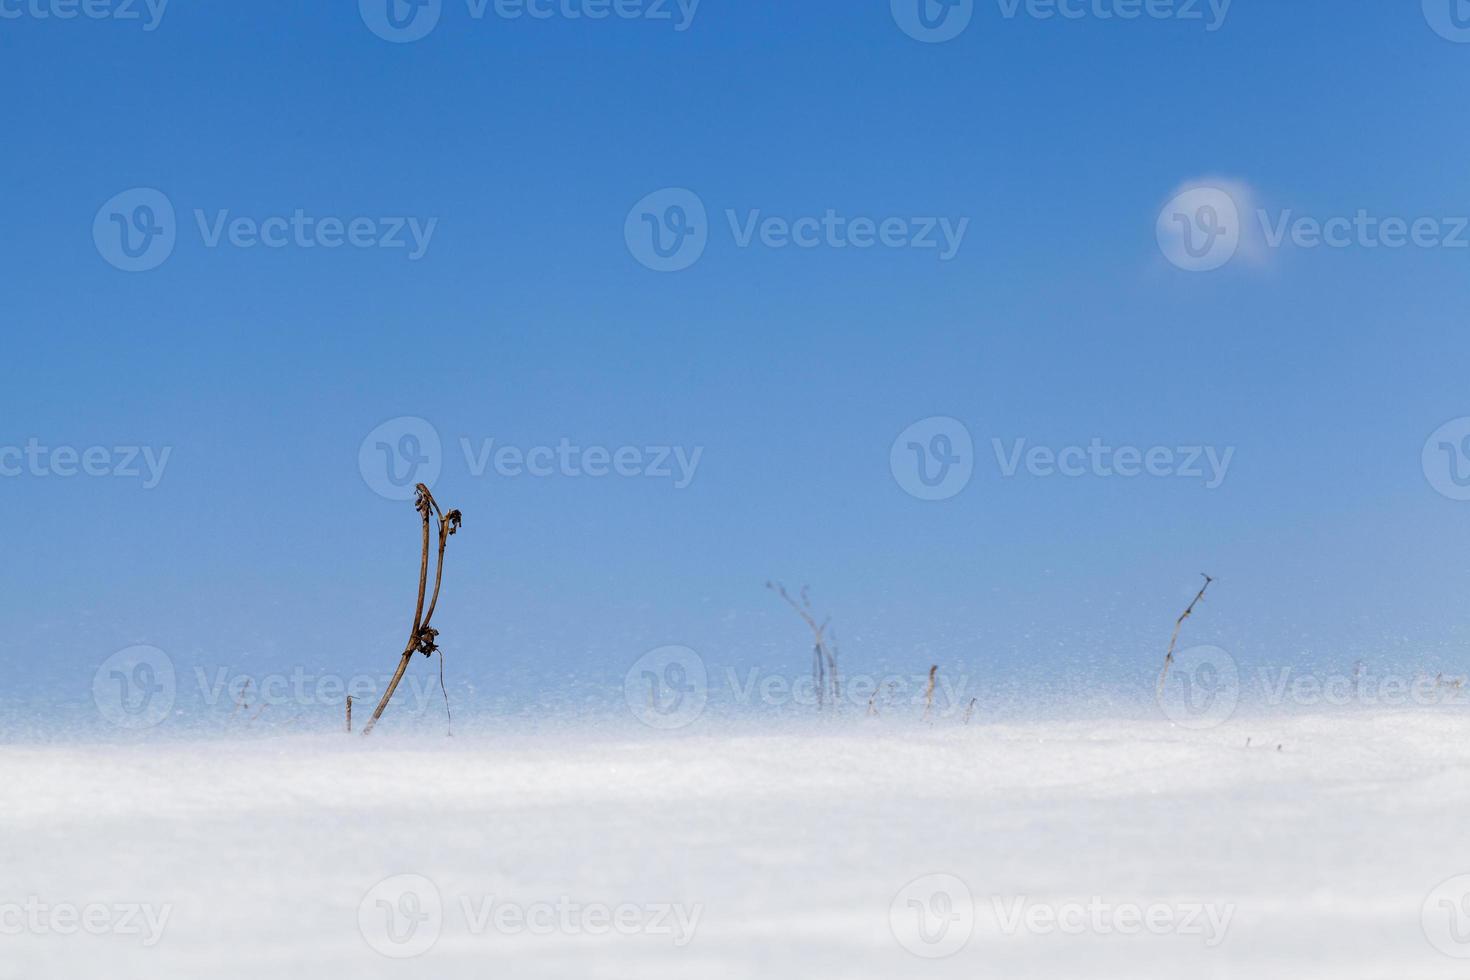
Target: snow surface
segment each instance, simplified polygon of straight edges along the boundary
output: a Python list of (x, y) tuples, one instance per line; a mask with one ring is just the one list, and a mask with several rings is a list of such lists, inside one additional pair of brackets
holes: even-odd
[[(1425, 978), (1466, 976), (1470, 951), (1470, 903), (1449, 879), (1470, 872), (1470, 718), (1437, 710), (1239, 719), (1202, 733), (1144, 720), (924, 726), (884, 723), (669, 733), (577, 729), (445, 739), (303, 735), (227, 740), (145, 740), (130, 745), (0, 746), (0, 977), (8, 978), (558, 978), (1141, 978)], [(1198, 905), (1229, 916), (1224, 934), (1044, 928), (1003, 928), (1013, 909), (1066, 908), (1069, 902), (1112, 909), (1123, 926), (1129, 904), (1176, 920)], [(58, 933), (21, 922), (24, 904), (170, 907), (162, 935)], [(627, 935), (563, 916), (534, 932), (476, 917), (488, 899), (513, 909), (628, 906)], [(425, 878), (443, 907), (403, 944), (384, 939), (388, 911), (424, 912), (424, 903), (403, 905), (404, 874)], [(950, 928), (928, 944), (905, 917), (931, 913)], [(692, 936), (668, 931), (675, 913), (654, 924), (659, 907), (678, 905), (693, 924)]]

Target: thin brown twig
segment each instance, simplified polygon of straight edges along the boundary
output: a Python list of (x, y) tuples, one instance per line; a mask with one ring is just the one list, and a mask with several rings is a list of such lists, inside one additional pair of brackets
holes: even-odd
[(230, 714), (232, 718), (243, 710), (248, 711), (249, 706), (247, 700), (251, 682), (247, 677), (245, 684), (235, 696), (235, 707)]
[(1165, 683), (1171, 666), (1174, 660), (1174, 652), (1183, 623), (1192, 615), (1196, 606), (1203, 598), (1209, 586), (1215, 580), (1209, 574), (1201, 573), (1205, 581), (1203, 585), (1189, 605), (1177, 619), (1171, 638), (1162, 670), (1157, 684), (1156, 697), (1162, 698)]
[(931, 712), (937, 672), (938, 666), (934, 665), (930, 668), (925, 698), (926, 700), (923, 720), (928, 721), (930, 717)]
[[(396, 670), (372, 716), (363, 729), (363, 736), (370, 734), (385, 710), (392, 696), (405, 673), (414, 652), (430, 656), (439, 649), (436, 640), (438, 633), (430, 624), (439, 597), (447, 538), (457, 532), (461, 526), (462, 516), (459, 510), (442, 512), (427, 486), (421, 483), (416, 486), (415, 506), (422, 519), (421, 565), (415, 612), (409, 639)], [(425, 602), (427, 587), (431, 515), (436, 516), (438, 523), (438, 548), (434, 590), (426, 613)], [(445, 690), (446, 709), (449, 704)], [(441, 654), (441, 685), (442, 681), (442, 658)]]
[(803, 586), (800, 592), (800, 603), (790, 595), (783, 584), (766, 581), (766, 587), (775, 592), (797, 612), (813, 633), (813, 675), (818, 701), (818, 709), (823, 708), (829, 689), (834, 709), (838, 706), (841, 694), (835, 642), (829, 643), (827, 639), (827, 631), (831, 621), (829, 617), (819, 624), (812, 613), (808, 586)]

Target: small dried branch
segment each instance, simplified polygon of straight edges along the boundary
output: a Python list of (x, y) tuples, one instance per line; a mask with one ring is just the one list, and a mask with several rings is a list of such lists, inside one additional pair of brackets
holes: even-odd
[(925, 707), (923, 716), (923, 720), (928, 721), (931, 713), (936, 680), (937, 668), (937, 664), (930, 667), (925, 697)]
[[(882, 687), (878, 686), (870, 698), (868, 705), (868, 715), (875, 717), (879, 715), (877, 698), (883, 691)], [(885, 704), (892, 698), (897, 688), (896, 682), (889, 682), (887, 690), (887, 696), (885, 699)]]
[(970, 723), (978, 698), (972, 698), (967, 707), (964, 717), (964, 724), (967, 725)]
[(245, 683), (235, 697), (235, 706), (231, 713), (232, 718), (243, 710), (248, 712), (249, 707), (248, 700), (248, 695), (251, 684), (251, 680), (247, 678)]
[[(408, 641), (397, 668), (372, 716), (363, 729), (363, 736), (370, 734), (385, 710), (416, 651), (428, 657), (439, 650), (437, 643), (438, 631), (430, 625), (439, 598), (447, 539), (459, 531), (462, 521), (460, 510), (442, 512), (427, 486), (421, 483), (416, 486), (415, 507), (421, 517), (422, 526), (421, 564), (415, 612)], [(425, 603), (427, 588), (431, 517), (436, 517), (438, 525), (438, 546), (434, 589), (426, 612)], [(441, 686), (442, 682), (442, 657), (441, 653)], [(445, 696), (447, 709), (448, 702), (446, 689)]]
[(799, 593), (800, 601), (790, 595), (784, 585), (767, 581), (765, 587), (775, 592), (801, 617), (813, 634), (813, 677), (816, 688), (819, 711), (823, 708), (829, 693), (835, 709), (839, 705), (841, 694), (835, 639), (829, 643), (827, 631), (830, 625), (830, 616), (819, 624), (813, 615), (808, 586), (803, 586)]
[(1165, 683), (1170, 669), (1174, 661), (1174, 652), (1183, 623), (1192, 615), (1198, 603), (1203, 599), (1208, 588), (1214, 580), (1210, 575), (1202, 573), (1204, 584), (1189, 605), (1177, 619), (1171, 638), (1162, 670), (1157, 683), (1156, 697), (1162, 698)]

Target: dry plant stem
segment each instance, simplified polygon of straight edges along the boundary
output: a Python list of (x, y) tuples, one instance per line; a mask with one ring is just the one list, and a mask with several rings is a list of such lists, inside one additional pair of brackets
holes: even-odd
[(353, 696), (349, 695), (346, 698), (346, 723), (345, 730), (349, 735), (352, 731), (352, 712)]
[(826, 640), (826, 632), (830, 622), (830, 618), (819, 624), (811, 613), (808, 588), (804, 586), (801, 592), (802, 603), (798, 603), (787, 591), (783, 584), (774, 584), (768, 581), (766, 587), (778, 593), (802, 618), (812, 632), (814, 640), (813, 658), (813, 676), (817, 690), (819, 710), (823, 707), (830, 683), (830, 691), (835, 708), (840, 698), (840, 687), (835, 648), (829, 646)]
[(1178, 638), (1184, 621), (1192, 615), (1196, 606), (1203, 598), (1209, 586), (1214, 580), (1210, 575), (1202, 573), (1205, 580), (1204, 584), (1186, 609), (1177, 619), (1166, 655), (1165, 661), (1157, 685), (1156, 696), (1161, 698), (1170, 668), (1174, 660), (1174, 653)]
[(928, 721), (931, 713), (937, 669), (937, 665), (932, 665), (929, 674), (925, 698), (926, 700), (923, 720)]
[[(406, 671), (417, 646), (427, 584), (430, 526), (430, 510), (422, 495), (418, 503), (422, 519), (422, 533), (421, 566), (415, 613), (408, 643), (401, 656), (399, 664), (371, 718), (363, 729), (364, 736), (370, 734), (386, 707)], [(420, 486), (421, 495), (427, 491)]]
[(971, 702), (968, 704), (964, 718), (964, 724), (968, 725), (970, 722), (978, 699), (972, 698)]
[(235, 708), (231, 711), (231, 716), (238, 714), (243, 710), (248, 711), (249, 707), (247, 700), (251, 682), (247, 679), (245, 684), (236, 696), (235, 703)]
[[(457, 530), (460, 512), (453, 510), (445, 516), (425, 484), (418, 484), (416, 504), (422, 519), (422, 538), (420, 576), (413, 624), (408, 642), (395, 672), (380, 702), (363, 730), (365, 736), (371, 732), (382, 715), (403, 677), (415, 651), (431, 654), (437, 649), (433, 642), (436, 633), (430, 627), (431, 618), (436, 607), (442, 581), (444, 555), (448, 537)], [(434, 591), (426, 613), (425, 600), (427, 589), (431, 514), (437, 517), (439, 526), (437, 562)]]

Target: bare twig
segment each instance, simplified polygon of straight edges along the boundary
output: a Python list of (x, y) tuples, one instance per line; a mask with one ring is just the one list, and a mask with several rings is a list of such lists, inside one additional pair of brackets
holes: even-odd
[(1174, 652), (1183, 622), (1192, 615), (1196, 606), (1203, 598), (1207, 589), (1214, 579), (1207, 574), (1202, 573), (1205, 580), (1204, 584), (1189, 605), (1177, 619), (1169, 645), (1164, 663), (1157, 685), (1156, 696), (1162, 698), (1165, 683), (1171, 666), (1174, 661)]
[(353, 696), (349, 695), (346, 698), (346, 732), (350, 734), (352, 731), (352, 714)]
[(978, 698), (972, 698), (967, 707), (964, 719), (964, 724), (967, 725), (970, 723)]
[(251, 684), (251, 680), (247, 678), (245, 683), (235, 697), (235, 707), (230, 714), (232, 718), (243, 710), (247, 712), (249, 708), (248, 699), (248, 695)]
[[(877, 698), (880, 693), (884, 693), (881, 685), (875, 689), (870, 699), (868, 706), (868, 715), (876, 717), (880, 714), (877, 705)], [(887, 689), (887, 698), (891, 698), (895, 692), (897, 685), (895, 682), (890, 682)]]
[(937, 670), (937, 665), (933, 665), (930, 669), (925, 697), (925, 708), (923, 716), (923, 720), (928, 721), (931, 713)]
[(828, 641), (829, 617), (819, 624), (812, 613), (808, 586), (801, 587), (799, 602), (788, 593), (784, 585), (767, 581), (766, 587), (781, 596), (801, 617), (813, 634), (813, 677), (816, 688), (819, 710), (823, 707), (829, 692), (834, 708), (838, 706), (841, 694), (834, 631), (832, 643)]
[[(386, 708), (392, 696), (405, 673), (414, 652), (430, 656), (439, 650), (437, 643), (438, 632), (430, 624), (438, 601), (442, 579), (444, 556), (448, 537), (456, 533), (461, 526), (462, 516), (459, 510), (442, 512), (427, 486), (421, 483), (416, 486), (415, 506), (422, 519), (421, 563), (416, 606), (409, 639), (396, 670), (372, 716), (363, 729), (363, 736), (370, 734)], [(428, 569), (431, 515), (437, 517), (438, 529), (438, 548), (434, 589), (426, 612), (425, 603)], [(445, 691), (446, 707), (449, 702)]]

